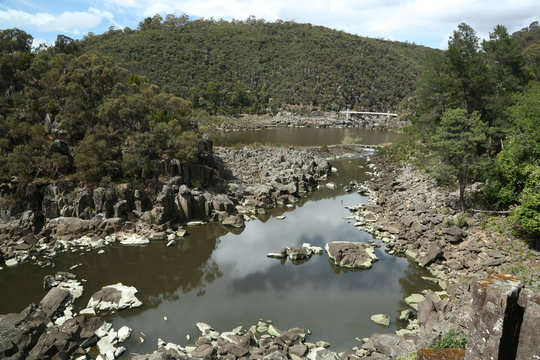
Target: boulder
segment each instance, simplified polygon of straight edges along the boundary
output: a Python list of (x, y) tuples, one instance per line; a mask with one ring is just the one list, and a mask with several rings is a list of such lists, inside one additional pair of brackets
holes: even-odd
[(332, 242), (326, 244), (325, 248), (329, 257), (337, 266), (349, 268), (370, 268), (374, 261), (378, 260), (374, 253), (374, 248), (369, 246), (367, 243), (355, 242)]
[(137, 307), (143, 305), (134, 295), (139, 291), (134, 287), (130, 286), (126, 286), (121, 283), (117, 283), (117, 284), (106, 286), (94, 294), (92, 296), (88, 303), (87, 308), (91, 308), (104, 311), (109, 310), (118, 310)]
[(125, 245), (145, 245), (149, 243), (150, 243), (150, 241), (147, 237), (135, 234), (125, 234), (123, 235), (117, 237), (117, 240), (121, 241), (120, 242), (120, 244)]
[(420, 257), (419, 262), (419, 264), (423, 267), (425, 267), (429, 265), (438, 259), (443, 255), (443, 251), (442, 250), (438, 245), (437, 243), (431, 243), (429, 246), (425, 255)]
[(50, 226), (54, 226), (56, 229), (56, 235), (59, 236), (74, 235), (84, 233), (88, 231), (89, 227), (89, 221), (87, 220), (80, 219), (76, 217), (59, 217), (48, 223)]
[(460, 229), (456, 228), (444, 228), (443, 231), (446, 242), (447, 241), (452, 244), (458, 243), (464, 238), (468, 235), (467, 234), (466, 232)]
[(297, 246), (293, 247), (287, 248), (290, 260), (300, 260), (309, 259), (312, 255), (311, 251), (307, 248), (302, 246)]
[(518, 300), (518, 304), (523, 310), (523, 320), (520, 329), (518, 346), (516, 355), (516, 359), (540, 359), (540, 337), (538, 333), (538, 327), (540, 323), (540, 293), (538, 290), (534, 291), (527, 289), (523, 289), (520, 294)]
[(73, 205), (75, 212), (75, 216), (81, 218), (86, 218), (88, 209), (94, 209), (94, 203), (91, 191), (85, 189), (80, 191), (79, 191), (73, 203)]
[(415, 345), (405, 340), (404, 338), (394, 334), (376, 334), (371, 337), (373, 341), (373, 345), (376, 350), (381, 353), (388, 356), (393, 359), (400, 357), (407, 358), (410, 352), (415, 351)]
[(199, 346), (194, 350), (190, 353), (190, 357), (195, 359), (199, 359), (210, 360), (215, 358), (216, 356), (216, 349), (210, 344), (204, 344)]
[(307, 360), (341, 360), (340, 356), (336, 353), (321, 347), (315, 347), (309, 351), (308, 355), (306, 356)]
[(522, 285), (518, 278), (498, 274), (474, 282), (472, 289), (471, 323), (469, 327), (468, 343), (466, 349), (466, 359), (476, 359), (480, 353), (485, 359), (514, 359), (517, 351), (520, 324), (523, 316), (523, 309), (518, 306), (518, 298)]
[(237, 214), (237, 215), (226, 218), (222, 223), (224, 225), (233, 227), (237, 228), (241, 228), (245, 226), (244, 219), (243, 215)]
[(377, 324), (388, 327), (390, 324), (390, 319), (388, 315), (382, 314), (375, 314), (370, 317), (371, 321), (375, 322)]

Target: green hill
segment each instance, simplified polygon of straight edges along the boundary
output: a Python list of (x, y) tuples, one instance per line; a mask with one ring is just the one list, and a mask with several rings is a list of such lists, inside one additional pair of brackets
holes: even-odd
[(98, 52), (110, 56), (135, 73), (143, 74), (169, 92), (192, 101), (194, 107), (202, 107), (212, 112), (264, 112), (269, 107), (275, 110), (285, 104), (316, 107), (324, 109), (339, 110), (347, 107), (370, 110), (396, 110), (402, 100), (413, 93), (415, 78), (429, 48), (412, 44), (362, 37), (318, 26), (281, 21), (270, 23), (252, 18), (242, 21), (187, 20), (185, 16), (178, 18), (170, 15), (164, 20), (158, 14), (140, 23), (138, 29), (112, 30), (99, 36), (89, 35), (80, 44), (84, 52)]

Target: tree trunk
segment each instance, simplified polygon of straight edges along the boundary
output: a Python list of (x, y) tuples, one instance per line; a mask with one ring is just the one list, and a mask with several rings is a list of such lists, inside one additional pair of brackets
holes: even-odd
[(464, 181), (460, 179), (459, 182), (459, 190), (460, 204), (460, 208), (461, 212), (465, 212), (464, 196), (466, 184), (465, 181)]

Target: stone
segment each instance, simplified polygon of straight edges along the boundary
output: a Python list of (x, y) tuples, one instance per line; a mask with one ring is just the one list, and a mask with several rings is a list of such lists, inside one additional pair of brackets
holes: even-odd
[(241, 228), (245, 226), (245, 223), (244, 218), (242, 215), (238, 214), (237, 215), (226, 218), (222, 223), (224, 225), (233, 227), (237, 228)]
[(399, 320), (406, 321), (412, 318), (413, 316), (413, 314), (411, 310), (410, 309), (406, 309), (400, 312)]
[(375, 314), (370, 317), (371, 321), (375, 322), (377, 324), (387, 327), (390, 325), (390, 319), (388, 315), (382, 314)]
[(290, 260), (300, 260), (309, 259), (312, 255), (310, 250), (308, 248), (301, 246), (297, 246), (293, 247), (287, 248)]
[(132, 245), (130, 246), (137, 245), (145, 245), (150, 243), (150, 241), (147, 237), (135, 234), (125, 234), (118, 237), (117, 236), (117, 241), (118, 239), (120, 240), (120, 244), (125, 245)]
[(126, 326), (123, 326), (118, 330), (117, 334), (118, 338), (118, 342), (123, 342), (128, 339), (131, 335), (132, 331), (132, 329)]
[(428, 248), (426, 254), (420, 258), (418, 262), (419, 262), (420, 266), (425, 267), (426, 267), (438, 259), (443, 255), (443, 252), (441, 248), (435, 243), (431, 243)]
[(167, 239), (167, 235), (163, 232), (157, 232), (148, 236), (148, 239), (151, 241), (164, 241)]
[(285, 254), (280, 252), (281, 253), (268, 253), (266, 256), (270, 258), (272, 258), (283, 259), (287, 257), (287, 256), (286, 252)]
[(206, 323), (202, 322), (198, 322), (197, 321), (196, 326), (200, 331), (202, 335), (206, 335), (207, 333), (208, 332), (213, 330), (212, 326)]
[(394, 334), (376, 334), (371, 337), (375, 350), (393, 359), (400, 357), (407, 358), (410, 352), (415, 351), (415, 345), (405, 340), (404, 338)]
[(422, 325), (426, 324), (430, 316), (430, 315), (435, 309), (433, 302), (428, 298), (425, 299), (425, 300), (418, 303), (417, 317), (418, 325)]
[(524, 309), (523, 318), (520, 329), (518, 346), (516, 355), (516, 359), (540, 359), (540, 337), (538, 333), (540, 321), (540, 290), (533, 291), (529, 289), (523, 289), (520, 293), (518, 300), (518, 305)]
[(99, 291), (92, 295), (92, 296), (88, 303), (87, 308), (92, 308), (96, 310), (106, 311), (107, 310), (118, 310), (137, 307), (143, 304), (134, 296), (138, 292), (135, 287), (123, 285), (121, 282), (113, 285), (105, 286)]
[(311, 349), (306, 357), (307, 360), (341, 360), (341, 359), (337, 353), (331, 351), (321, 347), (316, 347), (312, 349)]
[(466, 232), (460, 229), (454, 228), (444, 228), (443, 231), (446, 242), (447, 241), (452, 244), (454, 244), (458, 243), (464, 238), (468, 235), (467, 234)]
[(16, 258), (13, 258), (9, 259), (5, 261), (5, 265), (8, 267), (13, 267), (17, 265), (18, 265), (18, 260)]
[(328, 342), (324, 341), (317, 341), (316, 344), (317, 347), (323, 348), (327, 348), (331, 346), (332, 345)]
[(328, 182), (325, 186), (330, 189), (334, 189), (336, 188), (336, 184), (332, 182)]
[(367, 243), (355, 242), (332, 242), (326, 244), (325, 249), (329, 257), (337, 266), (349, 268), (369, 268), (372, 266), (372, 262), (378, 260), (374, 253), (374, 248), (369, 246)]
[(297, 356), (299, 358), (303, 358), (306, 354), (308, 352), (308, 348), (306, 345), (302, 344), (297, 344), (290, 347), (289, 346), (288, 352), (291, 357), (293, 356)]
[(279, 337), (280, 336), (282, 332), (276, 328), (272, 325), (269, 325), (268, 328), (268, 334), (275, 337)]
[(483, 358), (490, 359), (514, 359), (517, 351), (518, 344), (519, 328), (523, 314), (523, 309), (518, 306), (518, 298), (522, 285), (518, 278), (497, 274), (474, 282), (472, 288), (472, 296), (471, 319), (466, 350), (466, 359), (476, 359), (478, 354), (482, 354)]
[(264, 360), (286, 360), (288, 359), (287, 356), (280, 351), (272, 351), (274, 352), (270, 353), (262, 358)]
[(411, 295), (405, 298), (404, 301), (405, 301), (407, 305), (411, 306), (413, 309), (418, 310), (418, 303), (425, 300), (425, 298), (423, 295), (419, 294), (411, 294)]
[(199, 346), (189, 354), (191, 358), (208, 360), (212, 359), (216, 357), (216, 349), (210, 344), (204, 344), (200, 346)]

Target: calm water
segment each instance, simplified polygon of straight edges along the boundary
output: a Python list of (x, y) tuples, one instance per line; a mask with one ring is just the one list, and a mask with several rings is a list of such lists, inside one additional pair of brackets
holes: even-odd
[[(239, 325), (249, 326), (261, 319), (271, 319), (278, 329), (287, 329), (295, 326), (312, 329), (313, 334), (308, 341), (326, 340), (331, 342), (334, 350), (346, 351), (359, 343), (353, 338), (368, 336), (375, 332), (395, 332), (398, 313), (406, 307), (403, 298), (414, 292), (434, 286), (419, 278), (427, 273), (404, 258), (387, 255), (382, 247), (375, 251), (380, 260), (369, 270), (353, 271), (336, 268), (329, 262), (326, 254), (312, 257), (309, 261), (299, 264), (267, 258), (266, 253), (279, 251), (282, 247), (300, 245), (305, 242), (320, 246), (331, 241), (368, 241), (372, 236), (354, 228), (344, 217), (352, 214), (343, 207), (367, 200), (355, 193), (346, 193), (340, 185), (337, 190), (321, 189), (310, 194), (292, 209), (283, 207), (273, 210), (258, 221), (247, 222), (246, 229), (231, 231), (217, 223), (187, 229), (190, 234), (175, 247), (167, 248), (164, 243), (155, 242), (145, 247), (124, 247), (119, 245), (106, 248), (104, 254), (98, 255), (96, 250), (60, 255), (56, 260), (56, 269), (43, 269), (29, 263), (0, 271), (0, 313), (19, 311), (31, 302), (38, 302), (44, 294), (41, 285), (43, 276), (82, 263), (71, 272), (86, 280), (84, 296), (75, 304), (80, 308), (84, 307), (92, 293), (107, 285), (119, 282), (136, 287), (139, 291), (138, 297), (144, 304), (141, 308), (122, 311), (109, 317), (116, 329), (126, 324), (134, 329), (133, 338), (126, 343), (129, 352), (147, 352), (155, 350), (158, 338), (182, 344), (186, 344), (185, 337), (189, 333), (193, 342), (199, 335), (195, 323), (203, 320), (223, 332)], [(338, 184), (345, 184), (352, 180), (363, 181), (367, 179), (364, 168), (365, 159), (333, 161), (340, 172), (330, 179)], [(369, 320), (370, 316), (377, 313), (387, 313), (392, 321), (390, 328), (380, 327)], [(141, 344), (137, 341), (140, 330), (147, 335), (145, 343)], [(276, 215), (286, 215), (286, 220), (276, 220)]]
[(256, 142), (264, 144), (269, 143), (273, 144), (277, 143), (281, 144), (299, 146), (315, 146), (336, 144), (340, 144), (344, 137), (361, 137), (361, 143), (371, 145), (396, 141), (402, 135), (390, 132), (368, 130), (363, 128), (269, 128), (271, 129), (243, 131), (227, 132), (214, 135), (213, 139), (215, 144), (221, 146), (229, 146), (239, 144), (248, 144)]

